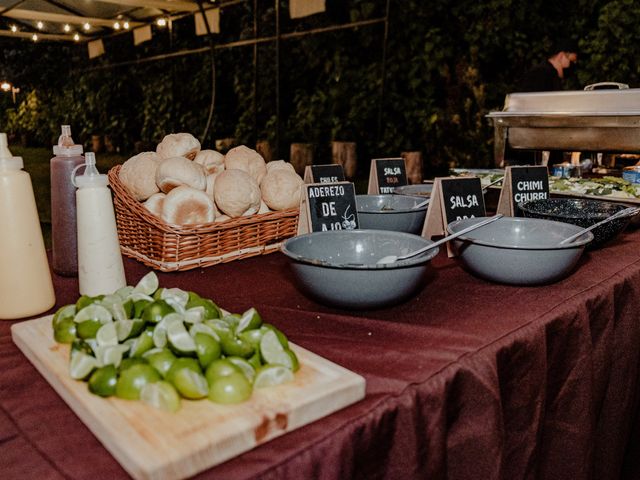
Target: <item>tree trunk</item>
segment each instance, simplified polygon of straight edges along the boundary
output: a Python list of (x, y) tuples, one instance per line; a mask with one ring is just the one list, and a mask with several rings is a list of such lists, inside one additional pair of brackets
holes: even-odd
[(274, 160), (273, 155), (273, 150), (269, 141), (267, 140), (259, 140), (256, 145), (256, 151), (264, 158), (265, 162), (269, 162)]
[(304, 176), (305, 166), (313, 164), (313, 144), (301, 143), (292, 143), (290, 147), (290, 161), (295, 170), (300, 176)]
[(103, 137), (100, 135), (92, 135), (91, 138), (92, 146), (92, 150), (94, 153), (98, 153), (102, 151), (103, 147)]
[(409, 184), (418, 184), (422, 183), (423, 177), (423, 172), (422, 153), (419, 151), (411, 151), (407, 152), (402, 152), (401, 156), (405, 161), (406, 169), (407, 173), (407, 177)]
[(351, 179), (355, 177), (357, 166), (356, 143), (354, 142), (332, 141), (332, 164), (341, 164), (343, 167), (345, 176), (347, 179)]

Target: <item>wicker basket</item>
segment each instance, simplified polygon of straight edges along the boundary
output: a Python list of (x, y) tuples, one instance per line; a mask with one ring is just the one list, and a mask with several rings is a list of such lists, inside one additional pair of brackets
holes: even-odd
[(224, 222), (181, 226), (168, 224), (161, 219), (153, 215), (139, 202), (133, 198), (119, 180), (119, 171), (121, 166), (117, 165), (109, 171), (109, 181), (114, 194), (114, 202), (118, 232), (122, 253), (139, 261), (150, 267), (164, 272), (188, 270), (277, 251), (284, 240), (296, 234), (299, 214), (298, 208), (232, 219)]

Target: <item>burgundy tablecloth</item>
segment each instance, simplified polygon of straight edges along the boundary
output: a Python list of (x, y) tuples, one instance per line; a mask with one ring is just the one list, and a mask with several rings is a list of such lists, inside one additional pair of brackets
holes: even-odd
[[(423, 289), (411, 300), (394, 308), (363, 312), (349, 312), (317, 304), (296, 290), (284, 256), (278, 253), (194, 271), (159, 275), (162, 285), (182, 287), (211, 297), (226, 309), (239, 312), (254, 305), (266, 320), (283, 329), (293, 341), (367, 378), (366, 398), (357, 404), (279, 438), (199, 475), (198, 478), (331, 479), (357, 478), (504, 479), (603, 479), (640, 478), (640, 420), (638, 416), (640, 393), (640, 232), (630, 232), (608, 247), (585, 255), (572, 277), (552, 286), (523, 288), (498, 285), (474, 278), (441, 253), (434, 261), (432, 271)], [(0, 324), (0, 477), (10, 479), (125, 479), (126, 473), (11, 342), (9, 320)], [(55, 277), (58, 306), (76, 300), (78, 286), (75, 280)], [(136, 262), (126, 261), (128, 283), (134, 283), (149, 270)]]

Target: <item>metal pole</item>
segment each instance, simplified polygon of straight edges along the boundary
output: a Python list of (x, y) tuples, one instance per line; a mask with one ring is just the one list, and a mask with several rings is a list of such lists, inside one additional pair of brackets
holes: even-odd
[(379, 146), (381, 139), (383, 130), (382, 125), (382, 118), (384, 106), (386, 75), (387, 49), (388, 43), (389, 24), (390, 4), (390, 0), (386, 0), (386, 10), (384, 22), (384, 33), (382, 57), (382, 79), (380, 91), (380, 100), (378, 114), (378, 121), (376, 142)]
[[(254, 42), (253, 47), (253, 97), (252, 106), (254, 115), (253, 136), (256, 145), (258, 140), (258, 123), (257, 100), (258, 78), (257, 70), (258, 68), (258, 44)], [(258, 38), (258, 9), (257, 0), (253, 0), (253, 32), (254, 38)]]
[(275, 144), (275, 158), (280, 160), (280, 9), (279, 0), (275, 0), (276, 28), (276, 37), (275, 41), (276, 51), (276, 94), (276, 121)]

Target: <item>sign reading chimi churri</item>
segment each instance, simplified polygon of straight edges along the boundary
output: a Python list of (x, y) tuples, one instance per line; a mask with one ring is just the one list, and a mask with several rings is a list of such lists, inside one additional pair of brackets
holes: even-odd
[(518, 208), (518, 204), (536, 200), (540, 200), (549, 198), (549, 190), (548, 171), (546, 166), (514, 166), (506, 168), (504, 180), (497, 213), (501, 213), (505, 215), (516, 215)]

